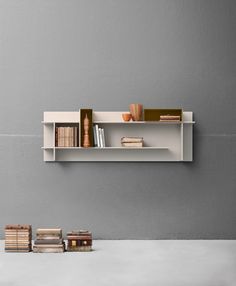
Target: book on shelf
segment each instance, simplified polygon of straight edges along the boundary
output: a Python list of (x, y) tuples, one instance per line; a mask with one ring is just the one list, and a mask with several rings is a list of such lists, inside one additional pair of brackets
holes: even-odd
[(128, 142), (126, 143), (121, 143), (122, 147), (143, 147), (143, 142)]
[(102, 131), (101, 127), (100, 129), (99, 127), (99, 133), (100, 147), (103, 148), (104, 147), (103, 144)]
[(94, 147), (98, 147), (98, 143), (96, 130), (96, 126), (94, 124), (93, 128), (93, 132), (94, 142)]
[(160, 121), (168, 121), (179, 122), (181, 120), (181, 116), (179, 115), (160, 115)]
[(121, 140), (121, 146), (124, 147), (143, 147), (144, 142), (143, 137), (122, 137)]
[(106, 147), (105, 139), (105, 135), (104, 128), (99, 128), (99, 127), (96, 123), (93, 127), (94, 139), (94, 143), (95, 141), (94, 147), (102, 148)]
[(102, 141), (103, 147), (106, 147), (105, 138), (105, 133), (103, 127), (101, 131), (102, 135)]
[(72, 127), (56, 127), (55, 132), (55, 146), (58, 147), (77, 147), (78, 145), (78, 127), (74, 127), (76, 126)]
[(122, 137), (121, 140), (122, 143), (126, 143), (133, 142), (131, 143), (138, 142), (143, 142), (143, 137)]

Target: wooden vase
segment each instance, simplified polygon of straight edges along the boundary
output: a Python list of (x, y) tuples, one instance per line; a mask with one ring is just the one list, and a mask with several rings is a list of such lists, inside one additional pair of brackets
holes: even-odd
[(89, 132), (89, 120), (87, 114), (87, 112), (84, 120), (84, 136), (83, 147), (87, 147), (86, 148), (90, 147)]
[(129, 107), (133, 122), (134, 121), (141, 121), (142, 119), (143, 108), (142, 104), (130, 104), (130, 106)]

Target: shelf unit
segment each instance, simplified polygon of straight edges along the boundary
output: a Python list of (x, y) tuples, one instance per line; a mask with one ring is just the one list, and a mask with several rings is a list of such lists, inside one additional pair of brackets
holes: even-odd
[[(44, 161), (50, 162), (63, 161), (155, 161), (193, 161), (192, 150), (192, 144), (193, 120), (193, 112), (183, 111), (183, 121), (179, 122), (162, 122), (136, 121), (124, 122), (122, 119), (122, 112), (103, 112), (93, 111), (93, 123), (97, 124), (105, 130), (106, 143), (107, 147), (103, 148), (93, 147), (88, 148), (80, 147), (55, 147), (55, 135), (56, 125), (61, 124), (72, 124), (80, 127), (80, 112), (44, 112), (44, 118), (42, 122), (43, 126), (44, 146), (42, 147), (44, 155)], [(138, 136), (144, 138), (144, 147), (121, 147), (120, 140), (122, 136)]]

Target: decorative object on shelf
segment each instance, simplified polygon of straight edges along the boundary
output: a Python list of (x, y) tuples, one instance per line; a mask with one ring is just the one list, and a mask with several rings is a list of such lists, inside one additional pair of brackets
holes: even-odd
[[(178, 119), (178, 121), (182, 121), (182, 109), (144, 109), (144, 121), (164, 121), (163, 118), (164, 115), (164, 118), (171, 118), (171, 116), (179, 116), (174, 118)], [(169, 117), (166, 117), (167, 116)]]
[(89, 148), (94, 146), (93, 141), (93, 126), (92, 113), (93, 113), (92, 109), (80, 109), (80, 121), (82, 126), (80, 128), (80, 133), (81, 139), (80, 137), (81, 147)]
[(121, 146), (124, 147), (143, 147), (144, 143), (143, 138), (141, 137), (122, 137), (121, 140)]
[(84, 251), (84, 252), (93, 250), (92, 249), (92, 233), (86, 230), (81, 230), (79, 231), (74, 231), (67, 233), (67, 241), (68, 239), (67, 251)]
[(129, 113), (122, 113), (122, 119), (126, 122), (130, 121), (131, 117), (131, 114)]
[(8, 252), (30, 252), (32, 249), (31, 241), (32, 239), (32, 229), (31, 225), (6, 225), (5, 228), (5, 251)]
[(65, 244), (62, 238), (62, 229), (58, 228), (53, 229), (51, 228), (49, 229), (37, 229), (36, 234), (36, 239), (34, 243), (33, 250), (33, 252), (38, 253), (61, 253), (65, 251)]
[(84, 136), (83, 143), (83, 147), (90, 147), (90, 143), (88, 131), (89, 131), (89, 120), (86, 112), (86, 115), (84, 119), (84, 126), (83, 124), (84, 130)]
[(142, 104), (130, 104), (130, 106), (129, 107), (133, 122), (134, 121), (141, 121), (142, 119), (143, 108)]

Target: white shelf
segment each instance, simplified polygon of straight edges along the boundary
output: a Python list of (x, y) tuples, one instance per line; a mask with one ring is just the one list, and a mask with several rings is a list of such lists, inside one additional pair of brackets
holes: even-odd
[(41, 149), (47, 150), (54, 149), (56, 148), (54, 147), (41, 147)]
[(45, 150), (49, 149), (62, 150), (86, 150), (90, 151), (111, 150), (146, 150), (167, 150), (170, 148), (166, 147), (92, 147), (88, 148), (82, 147), (40, 147)]
[[(44, 118), (42, 122), (44, 131), (44, 143), (42, 149), (44, 153), (44, 161), (50, 161), (54, 162), (59, 161), (144, 161), (148, 162), (167, 161), (171, 162), (192, 161), (192, 133), (195, 122), (193, 119), (193, 113), (184, 111), (182, 116), (183, 121), (179, 122), (163, 121), (132, 121), (126, 122), (122, 120), (122, 113), (126, 113), (125, 111), (119, 112), (101, 112), (93, 111), (93, 124), (99, 124), (104, 128), (107, 147), (102, 148), (94, 147), (87, 148), (81, 147), (55, 147), (55, 132), (57, 124), (63, 124), (63, 126), (75, 124), (80, 128), (80, 112), (44, 112)], [(123, 136), (132, 137), (143, 137), (145, 147), (124, 147), (120, 146), (120, 141)]]
[(139, 124), (192, 124), (196, 123), (193, 121), (185, 122), (177, 121), (179, 122), (173, 121), (174, 122), (168, 121), (127, 121), (129, 122), (121, 121), (95, 121), (92, 123), (97, 124), (124, 124), (128, 125)]

